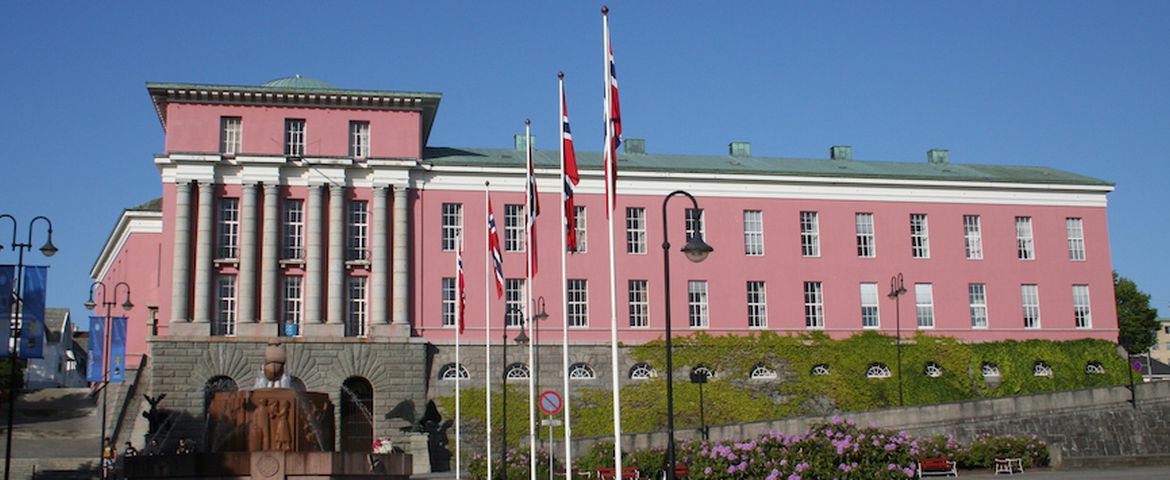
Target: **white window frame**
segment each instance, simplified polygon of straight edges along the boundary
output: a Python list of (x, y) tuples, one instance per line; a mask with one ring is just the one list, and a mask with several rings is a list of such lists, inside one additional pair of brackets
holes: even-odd
[(576, 363), (571, 365), (569, 371), (569, 378), (573, 381), (583, 381), (596, 379), (596, 373), (588, 363)]
[(462, 248), (463, 240), (463, 212), (461, 203), (443, 203), (441, 207), (441, 251), (455, 251)]
[(364, 200), (356, 200), (348, 202), (347, 211), (347, 260), (362, 261), (368, 260), (369, 256), (368, 242), (369, 236), (369, 217), (368, 202)]
[(217, 303), (216, 314), (216, 320), (213, 331), (213, 336), (235, 336), (237, 321), (237, 275), (218, 275), (216, 282), (217, 287), (216, 294)]
[(1035, 260), (1035, 249), (1032, 222), (1032, 218), (1028, 216), (1015, 216), (1016, 233), (1017, 255), (1019, 260)]
[(930, 258), (928, 217), (927, 214), (915, 213), (917, 214), (910, 214), (910, 225), (912, 253), (912, 258)]
[(346, 286), (347, 299), (346, 306), (346, 337), (368, 337), (368, 299), (367, 276), (351, 276), (347, 279)]
[(587, 253), (588, 249), (587, 234), (587, 214), (586, 207), (581, 205), (574, 205), (574, 222), (576, 237), (576, 250), (569, 250), (574, 253)]
[(628, 374), (630, 380), (648, 380), (657, 376), (657, 371), (645, 363), (639, 363), (630, 368), (629, 375)]
[(981, 217), (978, 215), (963, 215), (964, 227), (965, 253), (967, 259), (983, 259), (983, 250), (981, 230)]
[(566, 318), (570, 328), (588, 327), (588, 281), (584, 279), (567, 279), (566, 290)]
[(454, 381), (457, 375), (459, 379), (470, 379), (469, 372), (463, 364), (456, 365), (455, 363), (445, 364), (440, 372), (440, 380), (449, 381)]
[(1086, 261), (1083, 219), (1079, 217), (1068, 217), (1066, 220), (1066, 226), (1069, 256), (1069, 260), (1074, 261)]
[(745, 256), (763, 256), (765, 252), (764, 242), (763, 221), (763, 214), (761, 210), (743, 210), (744, 243)]
[(283, 206), (283, 228), (282, 251), (282, 259), (289, 260), (304, 260), (304, 230), (305, 226), (304, 207), (305, 202), (301, 199), (285, 199)]
[(824, 305), (823, 284), (819, 281), (807, 281), (803, 283), (804, 287), (804, 316), (807, 329), (824, 329)]
[(643, 207), (626, 207), (626, 244), (627, 254), (645, 255), (647, 252), (646, 209)]
[(943, 374), (943, 368), (937, 363), (932, 361), (926, 363), (924, 367), (924, 373), (927, 377), (932, 378), (940, 378)]
[(768, 324), (767, 305), (766, 285), (764, 281), (746, 281), (747, 310), (747, 318), (748, 328), (757, 329), (767, 328)]
[(1041, 314), (1039, 298), (1038, 285), (1034, 284), (1021, 284), (1021, 300), (1023, 324), (1024, 328), (1029, 329), (1037, 329), (1041, 328)]
[(527, 302), (526, 298), (527, 294), (525, 286), (525, 279), (509, 278), (505, 280), (505, 324), (510, 327), (519, 326), (524, 318), (527, 312), (526, 306)]
[(690, 280), (688, 283), (688, 317), (690, 329), (704, 329), (709, 327), (709, 294), (707, 281), (703, 280)]
[(767, 367), (761, 363), (753, 367), (749, 374), (749, 378), (753, 380), (772, 380), (777, 378), (777, 372), (774, 370)]
[(1075, 328), (1082, 329), (1092, 329), (1092, 318), (1089, 285), (1072, 285), (1073, 296), (1074, 318)]
[(880, 363), (873, 363), (867, 369), (866, 374), (866, 378), (873, 379), (884, 379), (892, 377), (892, 371), (887, 365)]
[(239, 199), (234, 197), (221, 197), (218, 203), (218, 211), (217, 259), (237, 259), (239, 254), (239, 243), (240, 221)]
[(819, 232), (819, 217), (818, 212), (812, 211), (801, 211), (799, 215), (801, 238), (801, 253), (803, 257), (820, 257)]
[(986, 284), (980, 283), (972, 283), (968, 285), (970, 315), (972, 328), (977, 329), (986, 329), (989, 325), (987, 301)]
[(456, 315), (456, 279), (453, 277), (441, 277), (441, 327), (446, 328), (454, 328), (456, 321), (455, 317)]
[(303, 158), (305, 153), (306, 135), (306, 121), (303, 119), (297, 119), (289, 118), (285, 120), (285, 157)]
[(881, 326), (880, 315), (879, 296), (877, 287), (877, 283), (862, 282), (859, 288), (861, 323), (863, 329), (879, 329)]
[(220, 153), (225, 155), (233, 156), (241, 152), (242, 140), (242, 118), (237, 116), (224, 116), (220, 118), (220, 130), (221, 134)]
[(876, 257), (875, 229), (874, 222), (874, 214), (869, 212), (859, 212), (855, 214), (855, 220), (857, 251), (858, 257), (863, 258), (872, 258)]
[(530, 377), (531, 373), (530, 369), (527, 364), (518, 362), (509, 365), (505, 376), (507, 381), (513, 381), (526, 380)]
[[(296, 336), (302, 336), (303, 300), (303, 276), (297, 275), (287, 275), (283, 277), (282, 286), (282, 317), (284, 325), (296, 325)], [(285, 331), (282, 327), (281, 336)]]
[(349, 121), (349, 131), (350, 135), (349, 150), (350, 157), (357, 158), (365, 158), (370, 156), (370, 122), (366, 121)]
[(509, 252), (524, 252), (526, 248), (525, 221), (526, 212), (523, 204), (504, 204), (504, 251)]
[(685, 208), (685, 214), (684, 223), (686, 234), (686, 239), (688, 240), (698, 234), (702, 239), (706, 240), (705, 229), (705, 210), (701, 208), (697, 209), (689, 208)]
[(933, 286), (929, 283), (919, 283), (914, 285), (915, 289), (915, 294), (916, 316), (918, 328), (925, 329), (930, 329), (935, 327), (934, 309), (933, 300)]
[(649, 313), (648, 280), (632, 279), (628, 280), (629, 326), (633, 328), (645, 328), (649, 327)]

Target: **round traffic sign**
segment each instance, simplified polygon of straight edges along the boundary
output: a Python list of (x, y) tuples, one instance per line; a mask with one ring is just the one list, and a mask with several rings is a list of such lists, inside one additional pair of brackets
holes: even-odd
[(554, 391), (549, 390), (541, 393), (539, 397), (539, 407), (546, 415), (554, 415), (560, 412), (563, 404), (561, 396)]
[(1132, 365), (1132, 368), (1136, 371), (1140, 372), (1144, 366), (1141, 360), (1135, 360)]

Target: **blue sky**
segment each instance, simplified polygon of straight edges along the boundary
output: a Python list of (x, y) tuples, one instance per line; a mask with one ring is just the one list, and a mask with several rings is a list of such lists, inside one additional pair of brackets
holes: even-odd
[[(1048, 166), (1116, 182), (1108, 208), (1114, 268), (1153, 296), (1153, 305), (1170, 314), (1170, 258), (1163, 240), (1170, 237), (1170, 67), (1165, 49), (1170, 42), (1170, 2), (1001, 1), (983, 2), (648, 2), (614, 1), (610, 6), (626, 136), (646, 138), (650, 152), (719, 154), (731, 140), (751, 141), (754, 155), (825, 158), (829, 145), (852, 144), (855, 159), (924, 161), (927, 148), (949, 148), (952, 162)], [(506, 147), (531, 116), (540, 147), (552, 147), (556, 132), (556, 71), (565, 70), (577, 148), (596, 151), (601, 146), (601, 21), (598, 2), (222, 2), (9, 2), (0, 8), (0, 65), (0, 212), (18, 216), (22, 237), (33, 215), (50, 216), (60, 253), (51, 259), (49, 302), (83, 316), (89, 269), (122, 209), (159, 196), (162, 188), (151, 157), (162, 150), (163, 133), (143, 85), (148, 81), (255, 84), (295, 73), (320, 79), (344, 88), (432, 91), (444, 94), (430, 143), (434, 146)], [(6, 222), (0, 225), (0, 262), (13, 263)], [(39, 226), (33, 243), (45, 239)], [(30, 264), (45, 260), (35, 251)]]

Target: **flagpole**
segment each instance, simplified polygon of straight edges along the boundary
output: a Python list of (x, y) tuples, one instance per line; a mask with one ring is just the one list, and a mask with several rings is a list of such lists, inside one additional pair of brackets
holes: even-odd
[(460, 281), (463, 275), (461, 262), (462, 246), (461, 244), (456, 259), (456, 266), (455, 321), (456, 325), (455, 344), (455, 466), (455, 478), (459, 480), (461, 476), (461, 409), (460, 387), (461, 377), (460, 340), (462, 326), (462, 301), (463, 289)]
[[(564, 462), (566, 479), (572, 479), (571, 434), (569, 367), (568, 314), (566, 310), (563, 315), (562, 375), (563, 379), (564, 429), (564, 445), (565, 453)], [(564, 82), (564, 72), (558, 72), (558, 80), (560, 97), (558, 101), (560, 112), (559, 128), (561, 137), (560, 160), (560, 177), (563, 191), (568, 188), (568, 180), (566, 176), (564, 131), (567, 114), (565, 105)], [(562, 201), (561, 216), (561, 267), (562, 277), (561, 281), (562, 299), (567, 299), (567, 271), (566, 266), (568, 213), (565, 208), (567, 204)], [(562, 306), (568, 303), (562, 300)]]
[(528, 237), (528, 247), (526, 275), (526, 296), (525, 313), (528, 318), (528, 335), (530, 339), (528, 346), (528, 365), (530, 370), (528, 377), (528, 402), (530, 453), (529, 457), (530, 465), (530, 480), (536, 480), (536, 474), (535, 395), (534, 346), (536, 338), (534, 334), (535, 322), (531, 315), (533, 267), (534, 242), (535, 234), (533, 230), (535, 218), (535, 212), (533, 203), (535, 193), (532, 189), (535, 179), (531, 140), (530, 119), (525, 120), (526, 152), (528, 173), (531, 177), (526, 183), (526, 201), (529, 205), (526, 210), (529, 216), (526, 222), (526, 233)]
[(608, 237), (609, 249), (610, 284), (611, 342), (611, 373), (614, 429), (614, 469), (620, 474), (622, 468), (620, 382), (618, 365), (619, 359), (616, 306), (616, 285), (614, 231), (614, 213), (616, 197), (613, 186), (610, 185), (611, 162), (617, 162), (612, 147), (614, 133), (611, 115), (610, 54), (611, 49), (608, 22), (608, 8), (603, 5), (603, 60), (605, 80), (605, 107), (606, 143), (603, 155), (607, 159), (603, 164), (606, 187), (606, 205), (609, 233)]
[(491, 356), (491, 337), (490, 294), (486, 293), (491, 284), (492, 256), (490, 244), (490, 226), (486, 223), (489, 218), (490, 192), (490, 182), (485, 181), (485, 265), (485, 366), (486, 424), (486, 455), (487, 467), (486, 480), (492, 480), (493, 467), (492, 462), (492, 396), (491, 387), (492, 383)]

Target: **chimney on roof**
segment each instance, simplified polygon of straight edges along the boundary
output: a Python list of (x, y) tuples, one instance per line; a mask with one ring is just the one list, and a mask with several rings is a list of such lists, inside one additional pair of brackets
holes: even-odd
[[(514, 134), (514, 142), (515, 150), (521, 152), (525, 151), (527, 146), (525, 134)], [(536, 136), (532, 135), (530, 138), (532, 139), (533, 150), (537, 149), (536, 148)]]
[(624, 141), (624, 149), (626, 154), (645, 154), (646, 152), (645, 146), (646, 140), (642, 138), (626, 138)]
[(931, 164), (945, 164), (949, 163), (949, 150), (945, 149), (929, 149), (928, 152), (928, 162)]
[(835, 160), (852, 160), (852, 153), (851, 146), (830, 146), (830, 159)]
[(751, 146), (750, 142), (738, 141), (734, 141), (729, 144), (729, 155), (733, 157), (751, 157)]

